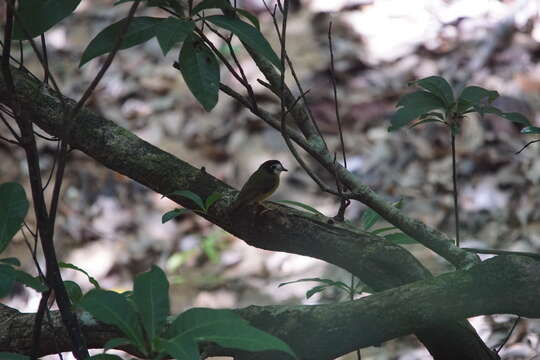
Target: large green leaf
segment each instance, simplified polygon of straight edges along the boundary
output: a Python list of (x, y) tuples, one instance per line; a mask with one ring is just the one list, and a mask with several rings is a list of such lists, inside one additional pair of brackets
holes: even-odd
[(83, 296), (79, 304), (83, 308), (98, 320), (107, 324), (114, 325), (120, 329), (126, 336), (141, 348), (143, 348), (143, 341), (142, 330), (139, 324), (137, 314), (135, 310), (125, 297), (115, 292), (98, 289), (93, 289)]
[(15, 280), (20, 283), (24, 284), (26, 286), (30, 287), (39, 292), (43, 292), (47, 290), (48, 288), (41, 280), (39, 277), (35, 277), (23, 271), (19, 270), (14, 270)]
[(183, 77), (191, 92), (206, 111), (211, 111), (218, 101), (220, 75), (219, 64), (212, 51), (201, 41), (203, 40), (192, 34), (185, 40), (179, 56), (178, 65)]
[(133, 299), (136, 305), (149, 339), (153, 339), (160, 331), (164, 325), (170, 310), (169, 297), (168, 291), (169, 285), (165, 273), (159, 267), (153, 266), (150, 271), (140, 274), (135, 278), (133, 295)]
[(12, 267), (8, 265), (0, 264), (0, 299), (9, 295), (12, 289), (13, 285), (15, 281), (15, 271)]
[(241, 20), (226, 16), (216, 15), (207, 17), (206, 20), (220, 27), (230, 31), (237, 36), (242, 41), (260, 55), (268, 60), (279, 69), (281, 69), (281, 62), (269, 43), (257, 28)]
[(184, 41), (189, 34), (193, 31), (195, 24), (191, 21), (169, 17), (163, 21), (157, 26), (155, 30), (158, 41), (164, 55), (168, 53), (173, 46)]
[(441, 99), (431, 93), (421, 90), (423, 91), (417, 91), (403, 96), (396, 106), (400, 107), (392, 116), (389, 131), (394, 131), (406, 125), (413, 120), (419, 117), (423, 114), (436, 109), (444, 109), (445, 105)]
[(232, 7), (229, 1), (227, 0), (203, 0), (197, 5), (193, 7), (192, 12), (194, 14), (207, 9), (232, 9)]
[(170, 329), (176, 336), (180, 336), (184, 335), (189, 336), (199, 341), (205, 341), (214, 342), (224, 347), (236, 348), (248, 351), (254, 351), (277, 350), (282, 351), (294, 356), (294, 354), (288, 345), (281, 340), (271, 335), (249, 325), (247, 321), (237, 315), (233, 312), (228, 310), (220, 310), (201, 308), (193, 308), (179, 315), (173, 322)]
[(431, 76), (419, 80), (415, 82), (418, 85), (432, 93), (441, 99), (448, 108), (455, 102), (454, 97), (452, 89), (450, 85), (444, 78), (437, 76)]
[(17, 353), (4, 352), (0, 352), (0, 359), (5, 360), (30, 360), (30, 357), (25, 355), (15, 354)]
[(21, 227), (28, 210), (28, 203), (25, 192), (23, 187), (17, 183), (13, 182), (9, 182), (0, 185), (0, 252), (4, 251), (7, 246), (13, 237)]
[(479, 105), (483, 102), (492, 103), (499, 95), (497, 91), (493, 91), (485, 89), (481, 87), (475, 86), (469, 86), (464, 88), (458, 98), (458, 103), (457, 112), (462, 113), (466, 112), (471, 106)]
[[(42, 34), (66, 17), (72, 14), (79, 4), (81, 0), (23, 0), (19, 2), (19, 6), (17, 10), (18, 16), (14, 24), (13, 35), (13, 40), (28, 40), (27, 33), (31, 39)], [(19, 22), (20, 19), (22, 26)]]
[(200, 360), (200, 355), (198, 347), (195, 339), (191, 336), (185, 334), (181, 334), (169, 340), (161, 341), (159, 345), (160, 350), (165, 352), (177, 360)]
[[(108, 53), (112, 51), (120, 32), (124, 28), (124, 24), (129, 19), (125, 18), (107, 27), (103, 30), (95, 37), (90, 42), (82, 54), (79, 66), (82, 66), (95, 57)], [(156, 30), (161, 22), (165, 20), (164, 18), (142, 17), (134, 17), (131, 21), (119, 49), (124, 49), (129, 48), (147, 41), (156, 35)]]

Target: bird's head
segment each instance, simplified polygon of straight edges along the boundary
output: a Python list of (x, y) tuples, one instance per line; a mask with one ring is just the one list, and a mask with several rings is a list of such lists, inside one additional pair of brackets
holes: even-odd
[(264, 170), (272, 174), (274, 174), (278, 175), (283, 171), (289, 171), (277, 160), (268, 160), (261, 165), (259, 169)]

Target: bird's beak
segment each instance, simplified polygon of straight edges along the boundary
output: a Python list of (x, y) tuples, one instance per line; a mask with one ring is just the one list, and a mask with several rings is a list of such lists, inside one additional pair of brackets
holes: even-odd
[(282, 166), (281, 167), (281, 171), (289, 171), (287, 169)]

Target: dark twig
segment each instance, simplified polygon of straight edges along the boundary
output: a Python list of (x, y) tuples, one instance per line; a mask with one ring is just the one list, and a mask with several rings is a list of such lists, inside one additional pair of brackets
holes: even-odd
[[(460, 239), (459, 224), (460, 226), (459, 217), (459, 208), (458, 199), (459, 195), (458, 191), (457, 178), (456, 160), (455, 139), (454, 130), (455, 129), (451, 128), (451, 141), (452, 163), (452, 169), (453, 191), (454, 208), (455, 226), (455, 237), (456, 235), (455, 243), (456, 247), (460, 247)], [(452, 126), (454, 126), (452, 122)]]
[(339, 104), (338, 100), (336, 80), (334, 62), (334, 58), (332, 38), (332, 22), (329, 23), (328, 34), (329, 45), (330, 57), (330, 75), (332, 83), (333, 91), (334, 102), (335, 114), (338, 126), (340, 140), (342, 151), (342, 155), (345, 169), (346, 167), (347, 169), (346, 151), (343, 134), (340, 115), (339, 110)]
[(507, 334), (505, 338), (500, 345), (495, 351), (498, 354), (500, 351), (508, 341), (510, 339), (511, 335), (515, 329), (518, 323), (521, 318), (521, 316), (518, 316), (515, 320), (511, 328)]
[(536, 139), (538, 140), (534, 140), (529, 142), (525, 145), (518, 151), (515, 153), (516, 155), (521, 153), (526, 148), (530, 145), (536, 143), (536, 142), (540, 142), (540, 139)]
[(48, 64), (48, 57), (46, 41), (45, 36), (44, 34), (41, 34), (40, 37), (43, 54), (43, 58), (44, 76), (43, 83), (48, 84), (49, 76), (50, 72)]

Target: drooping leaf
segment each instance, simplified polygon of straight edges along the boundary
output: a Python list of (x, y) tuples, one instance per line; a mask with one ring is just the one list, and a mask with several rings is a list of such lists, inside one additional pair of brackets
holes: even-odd
[(7, 352), (0, 352), (0, 359), (5, 360), (30, 360), (30, 357), (28, 356), (15, 353)]
[(183, 197), (191, 200), (198, 206), (200, 210), (205, 210), (205, 207), (203, 201), (200, 196), (193, 192), (188, 190), (177, 190), (179, 191), (175, 191), (172, 193), (168, 195), (172, 195), (181, 196)]
[[(91, 40), (81, 56), (79, 67), (81, 67), (86, 63), (96, 57), (112, 51), (120, 33), (128, 19), (125, 18), (107, 27)], [(164, 18), (142, 17), (134, 17), (131, 21), (125, 34), (119, 50), (126, 49), (145, 42), (149, 40), (155, 36), (158, 25), (165, 20)]]
[(169, 17), (161, 22), (157, 25), (155, 30), (158, 41), (164, 55), (168, 53), (173, 46), (184, 41), (189, 34), (194, 30), (195, 24), (191, 21)]
[(213, 192), (210, 196), (209, 195), (205, 201), (205, 209), (207, 210), (217, 201), (223, 197), (223, 194), (222, 194), (218, 192)]
[(177, 336), (188, 335), (198, 341), (213, 342), (223, 347), (234, 348), (251, 351), (279, 350), (294, 356), (294, 354), (288, 345), (279, 339), (269, 334), (250, 326), (248, 322), (229, 310), (222, 310), (199, 308), (193, 308), (179, 315), (173, 322), (170, 329)]
[(279, 69), (281, 69), (281, 63), (280, 59), (273, 50), (269, 43), (257, 28), (241, 20), (226, 16), (218, 15), (206, 17), (206, 20), (222, 28), (230, 31), (238, 37), (244, 43), (260, 55), (268, 60)]
[(364, 231), (368, 231), (380, 218), (380, 215), (376, 212), (370, 208), (368, 208), (362, 213), (361, 220), (362, 228)]
[(35, 277), (23, 271), (19, 270), (14, 270), (15, 280), (20, 283), (25, 285), (26, 286), (30, 287), (39, 292), (43, 292), (47, 290), (48, 288), (41, 280), (39, 277)]
[(168, 291), (169, 285), (165, 273), (158, 266), (152, 266), (150, 271), (140, 274), (135, 278), (133, 295), (133, 299), (136, 305), (149, 339), (153, 339), (158, 335), (165, 323), (170, 310), (169, 297)]
[(115, 292), (98, 289), (93, 289), (83, 296), (79, 304), (83, 308), (99, 321), (118, 327), (123, 333), (129, 339), (140, 348), (143, 348), (144, 341), (143, 340), (142, 330), (139, 324), (137, 314), (132, 306), (125, 297)]
[(328, 285), (320, 285), (312, 288), (306, 292), (306, 299), (308, 299), (312, 297), (314, 295), (325, 290), (325, 289), (329, 287)]
[(107, 351), (111, 349), (114, 349), (120, 346), (125, 345), (131, 344), (130, 340), (126, 338), (115, 338), (108, 340), (103, 346), (104, 351)]
[(279, 200), (278, 203), (283, 203), (295, 206), (301, 208), (317, 215), (321, 215), (324, 216), (323, 214), (316, 209), (311, 206), (304, 203), (299, 202), (290, 200)]
[(504, 113), (500, 116), (515, 123), (528, 126), (530, 125), (530, 121), (523, 115), (521, 113), (515, 112), (511, 112), (507, 113)]
[(399, 108), (392, 116), (389, 131), (394, 131), (406, 125), (423, 114), (436, 109), (444, 109), (445, 105), (441, 99), (429, 92), (421, 90), (403, 96), (400, 100), (397, 105)]
[(335, 281), (330, 279), (322, 278), (303, 278), (297, 280), (281, 283), (277, 286), (279, 287), (290, 284), (304, 282), (319, 282), (325, 284), (325, 286), (332, 286), (340, 288), (346, 291), (349, 291), (349, 286), (344, 283), (340, 281)]
[(81, 0), (21, 0), (17, 12), (18, 15), (14, 23), (13, 36), (13, 40), (28, 40), (27, 33), (31, 39), (42, 34), (68, 16), (77, 8)]
[(65, 280), (64, 283), (65, 288), (72, 303), (78, 303), (81, 298), (82, 298), (83, 294), (82, 290), (79, 285), (75, 282), (70, 280)]
[(232, 9), (232, 7), (229, 1), (227, 0), (203, 0), (197, 5), (192, 9), (192, 14), (196, 14), (204, 10), (209, 9)]
[(87, 276), (88, 279), (91, 284), (96, 288), (100, 288), (98, 281), (87, 272), (83, 269), (73, 264), (69, 263), (59, 262), (58, 264), (60, 268), (65, 268), (75, 270), (82, 273)]
[(20, 184), (13, 182), (0, 184), (0, 252), (4, 251), (13, 237), (19, 230), (22, 226), (23, 222), (28, 210), (28, 203), (24, 189)]
[(444, 78), (437, 76), (430, 76), (416, 81), (416, 84), (427, 90), (435, 95), (441, 99), (444, 103), (448, 109), (454, 102), (454, 98), (453, 91), (450, 85)]
[(0, 299), (9, 295), (12, 289), (13, 285), (15, 281), (15, 271), (10, 265), (0, 264)]
[(403, 233), (399, 232), (400, 233), (395, 233), (384, 235), (385, 238), (396, 244), (413, 244), (418, 243), (417, 241), (407, 235)]
[(499, 96), (498, 92), (485, 89), (481, 87), (475, 86), (469, 86), (465, 87), (458, 98), (458, 102), (457, 113), (463, 113), (468, 110), (471, 106), (480, 105), (484, 102), (491, 103)]
[(165, 213), (162, 217), (162, 224), (163, 224), (181, 215), (192, 211), (188, 209), (184, 209), (178, 208), (173, 210), (172, 210)]
[(531, 126), (527, 126), (521, 130), (521, 133), (526, 134), (540, 134), (540, 127)]
[(219, 64), (211, 49), (206, 46), (196, 35), (192, 34), (185, 40), (179, 55), (178, 66), (187, 85), (194, 96), (206, 111), (212, 111), (218, 100), (220, 77)]
[(122, 360), (122, 358), (117, 355), (109, 354), (101, 353), (103, 354), (99, 354), (88, 357), (87, 360)]
[(14, 266), (21, 266), (21, 264), (18, 258), (12, 257), (8, 258), (6, 258), (0, 259), (0, 263), (2, 263)]

